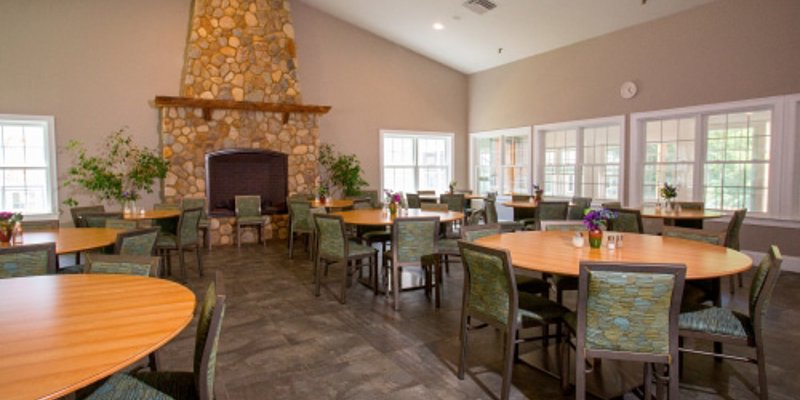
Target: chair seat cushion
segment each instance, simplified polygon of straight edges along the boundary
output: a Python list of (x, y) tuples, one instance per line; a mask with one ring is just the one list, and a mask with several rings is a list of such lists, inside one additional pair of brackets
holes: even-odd
[(81, 264), (79, 264), (58, 269), (58, 273), (69, 274), (80, 274), (84, 272), (85, 266)]
[(517, 288), (520, 293), (524, 292), (535, 295), (548, 293), (550, 287), (549, 283), (542, 279), (535, 277), (527, 276), (529, 275), (516, 274), (515, 276), (516, 278)]
[(351, 257), (362, 257), (360, 256), (366, 257), (372, 255), (378, 251), (370, 246), (363, 245), (353, 241), (349, 241), (349, 252), (348, 256)]
[(95, 400), (145, 400), (182, 400), (197, 399), (198, 395), (195, 387), (193, 374), (186, 372), (146, 372), (133, 375), (121, 373), (113, 375), (98, 386), (91, 386), (84, 390), (79, 391), (76, 397), (80, 399)]
[(237, 224), (259, 224), (264, 222), (263, 218), (259, 216), (249, 216), (245, 217), (237, 217), (236, 220)]
[(458, 244), (458, 239), (443, 239), (438, 241), (438, 251), (440, 254), (455, 255), (460, 255)]
[(753, 335), (753, 331), (751, 321), (749, 317), (738, 312), (723, 308), (703, 305), (696, 305), (688, 310), (679, 314), (679, 330), (684, 331), (690, 331), (729, 336), (747, 339)]
[(158, 247), (169, 247), (174, 248), (177, 244), (177, 238), (174, 234), (168, 233), (162, 233), (158, 237), (156, 245)]
[(537, 322), (549, 322), (561, 319), (569, 310), (563, 306), (544, 297), (521, 292), (519, 294), (519, 314), (522, 318), (524, 323), (525, 318), (532, 319)]

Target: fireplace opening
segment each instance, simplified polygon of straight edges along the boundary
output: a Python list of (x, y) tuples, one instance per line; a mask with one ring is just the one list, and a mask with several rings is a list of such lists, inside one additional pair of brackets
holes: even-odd
[(261, 200), (262, 215), (287, 213), (286, 199), (288, 192), (288, 154), (267, 150), (251, 149), (227, 149), (205, 154), (206, 180), (206, 195), (209, 207), (209, 215), (213, 217), (235, 216), (235, 195), (259, 195)]

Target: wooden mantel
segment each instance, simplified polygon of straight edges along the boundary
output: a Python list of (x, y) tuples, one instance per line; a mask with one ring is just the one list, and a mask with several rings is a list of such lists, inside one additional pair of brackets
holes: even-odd
[(325, 114), (331, 109), (331, 106), (309, 105), (276, 103), (207, 99), (167, 96), (156, 96), (155, 101), (155, 106), (159, 108), (166, 107), (202, 108), (203, 112), (203, 116), (205, 120), (210, 120), (211, 116), (211, 110), (218, 109), (230, 109), (281, 113), (284, 125), (287, 123), (291, 113), (302, 113)]

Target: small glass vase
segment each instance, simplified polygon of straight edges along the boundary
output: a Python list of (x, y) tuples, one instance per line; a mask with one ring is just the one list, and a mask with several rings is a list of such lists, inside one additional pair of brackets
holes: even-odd
[(391, 217), (395, 217), (397, 216), (398, 206), (396, 202), (391, 202), (388, 207), (389, 209), (390, 215)]
[(14, 228), (13, 226), (6, 223), (2, 226), (0, 226), (0, 243), (6, 245), (10, 244), (13, 238)]
[(591, 248), (593, 249), (597, 249), (601, 248), (602, 245), (603, 233), (601, 230), (590, 230), (588, 234), (589, 242)]

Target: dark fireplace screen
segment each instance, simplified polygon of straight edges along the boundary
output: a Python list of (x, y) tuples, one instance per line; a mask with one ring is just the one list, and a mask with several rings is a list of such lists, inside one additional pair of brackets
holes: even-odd
[(287, 213), (286, 199), (288, 191), (288, 156), (283, 153), (265, 150), (251, 149), (229, 149), (209, 153), (205, 155), (206, 178), (206, 196), (209, 206), (209, 214), (214, 217), (231, 216), (235, 214), (235, 205), (234, 198), (238, 195), (257, 195), (261, 196), (262, 214), (272, 214)]

